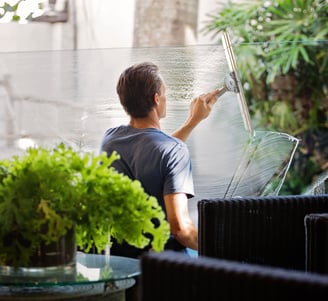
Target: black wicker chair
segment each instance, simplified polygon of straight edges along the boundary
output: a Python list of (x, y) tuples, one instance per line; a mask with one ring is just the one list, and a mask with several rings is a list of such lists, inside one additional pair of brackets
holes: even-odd
[(226, 199), (214, 199), (202, 200), (198, 202), (199, 244), (199, 255), (238, 261), (305, 271), (306, 253), (305, 229), (304, 222), (305, 216), (312, 213), (328, 213), (328, 194), (321, 195), (280, 196), (276, 197), (249, 197)]
[(205, 257), (192, 258), (180, 253), (169, 251), (161, 253), (151, 253), (144, 255), (141, 259), (141, 301), (169, 301), (173, 300), (186, 301), (210, 301), (218, 300), (222, 301), (245, 300), (277, 300), (281, 301), (300, 300), (321, 300), (318, 298), (326, 299), (328, 295), (328, 276), (310, 273), (308, 274), (303, 272), (243, 263)]
[(310, 272), (314, 272), (324, 274), (328, 274), (328, 213), (324, 214), (310, 214), (305, 217), (305, 222), (306, 254), (306, 271)]

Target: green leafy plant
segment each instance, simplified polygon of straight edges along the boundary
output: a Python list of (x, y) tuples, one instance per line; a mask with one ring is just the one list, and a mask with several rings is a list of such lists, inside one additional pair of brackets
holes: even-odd
[[(120, 157), (114, 153), (109, 159), (105, 153), (98, 155), (87, 153), (79, 153), (62, 144), (52, 149), (41, 148), (29, 148), (24, 156), (15, 156), (9, 159), (0, 161), (0, 264), (10, 261), (16, 266), (26, 265), (28, 260), (42, 241), (48, 243), (55, 242), (69, 230), (74, 228), (77, 246), (86, 247), (96, 246), (98, 250), (104, 250), (108, 240), (110, 234), (120, 241), (124, 240), (130, 244), (140, 248), (144, 247), (150, 243), (155, 252), (162, 250), (169, 236), (169, 225), (165, 219), (165, 215), (155, 198), (146, 194), (139, 181), (133, 180), (115, 170), (111, 165), (113, 161)], [(158, 221), (155, 226), (153, 222), (154, 219)], [(149, 234), (152, 238), (150, 242)]]
[(216, 14), (210, 15), (204, 31), (213, 34), (213, 38), (219, 38), (222, 31), (228, 31), (233, 40), (236, 57), (241, 79), (244, 85), (254, 126), (271, 130), (286, 132), (300, 138), (300, 145), (282, 193), (287, 194), (294, 194), (301, 193), (321, 173), (328, 168), (327, 164), (328, 96), (328, 2), (324, 0), (279, 0), (273, 1), (249, 0), (236, 3), (230, 1)]

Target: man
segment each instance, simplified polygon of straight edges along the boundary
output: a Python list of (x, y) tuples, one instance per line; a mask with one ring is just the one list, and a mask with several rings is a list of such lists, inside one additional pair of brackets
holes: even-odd
[[(120, 159), (114, 162), (113, 166), (119, 171), (134, 179), (139, 180), (148, 194), (156, 197), (163, 209), (170, 225), (171, 236), (165, 248), (184, 251), (188, 248), (198, 250), (198, 232), (190, 217), (188, 210), (188, 199), (194, 195), (194, 191), (190, 157), (188, 149), (184, 142), (195, 127), (208, 116), (218, 97), (219, 90), (204, 94), (192, 101), (189, 116), (185, 123), (170, 136), (161, 131), (160, 120), (166, 116), (166, 97), (165, 92), (166, 86), (157, 66), (152, 63), (146, 62), (131, 66), (122, 73), (117, 84), (117, 91), (122, 105), (130, 118), (129, 125), (124, 125), (109, 129), (105, 133), (100, 149), (110, 155), (114, 150), (120, 155)], [(126, 244), (118, 244), (114, 241), (111, 250), (111, 254), (138, 258), (144, 250), (140, 250)]]

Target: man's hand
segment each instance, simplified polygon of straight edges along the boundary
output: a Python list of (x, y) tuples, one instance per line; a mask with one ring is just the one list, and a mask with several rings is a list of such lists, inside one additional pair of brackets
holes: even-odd
[(218, 98), (218, 93), (219, 95), (220, 91), (221, 90), (217, 89), (207, 94), (203, 94), (193, 100), (190, 105), (190, 119), (194, 120), (194, 122), (198, 124), (200, 121), (208, 117), (211, 111), (213, 106), (216, 102)]
[(213, 91), (206, 94), (203, 94), (196, 98), (191, 101), (190, 107), (190, 111), (189, 116), (186, 122), (177, 130), (171, 136), (178, 138), (183, 141), (186, 141), (191, 132), (202, 120), (207, 118), (211, 112), (213, 105), (217, 102), (221, 89), (217, 89)]

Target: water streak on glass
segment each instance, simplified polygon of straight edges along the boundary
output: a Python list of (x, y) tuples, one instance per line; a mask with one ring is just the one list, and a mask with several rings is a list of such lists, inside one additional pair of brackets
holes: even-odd
[[(223, 46), (213, 46), (107, 49), (92, 50), (4, 53), (0, 54), (0, 136), (1, 158), (21, 153), (23, 148), (29, 145), (53, 146), (60, 142), (64, 142), (82, 150), (98, 152), (101, 139), (105, 129), (127, 122), (128, 118), (120, 106), (116, 92), (116, 84), (119, 74), (129, 65), (144, 61), (152, 61), (159, 65), (167, 86), (167, 117), (162, 120), (162, 130), (170, 134), (188, 117), (189, 103), (193, 97), (221, 86), (225, 77), (230, 71)], [(200, 198), (278, 194), (285, 175), (298, 142), (295, 138), (283, 133), (253, 131), (249, 132), (245, 128), (237, 93), (227, 91), (219, 100), (209, 118), (202, 122), (187, 141), (191, 153), (196, 193), (195, 203)]]

